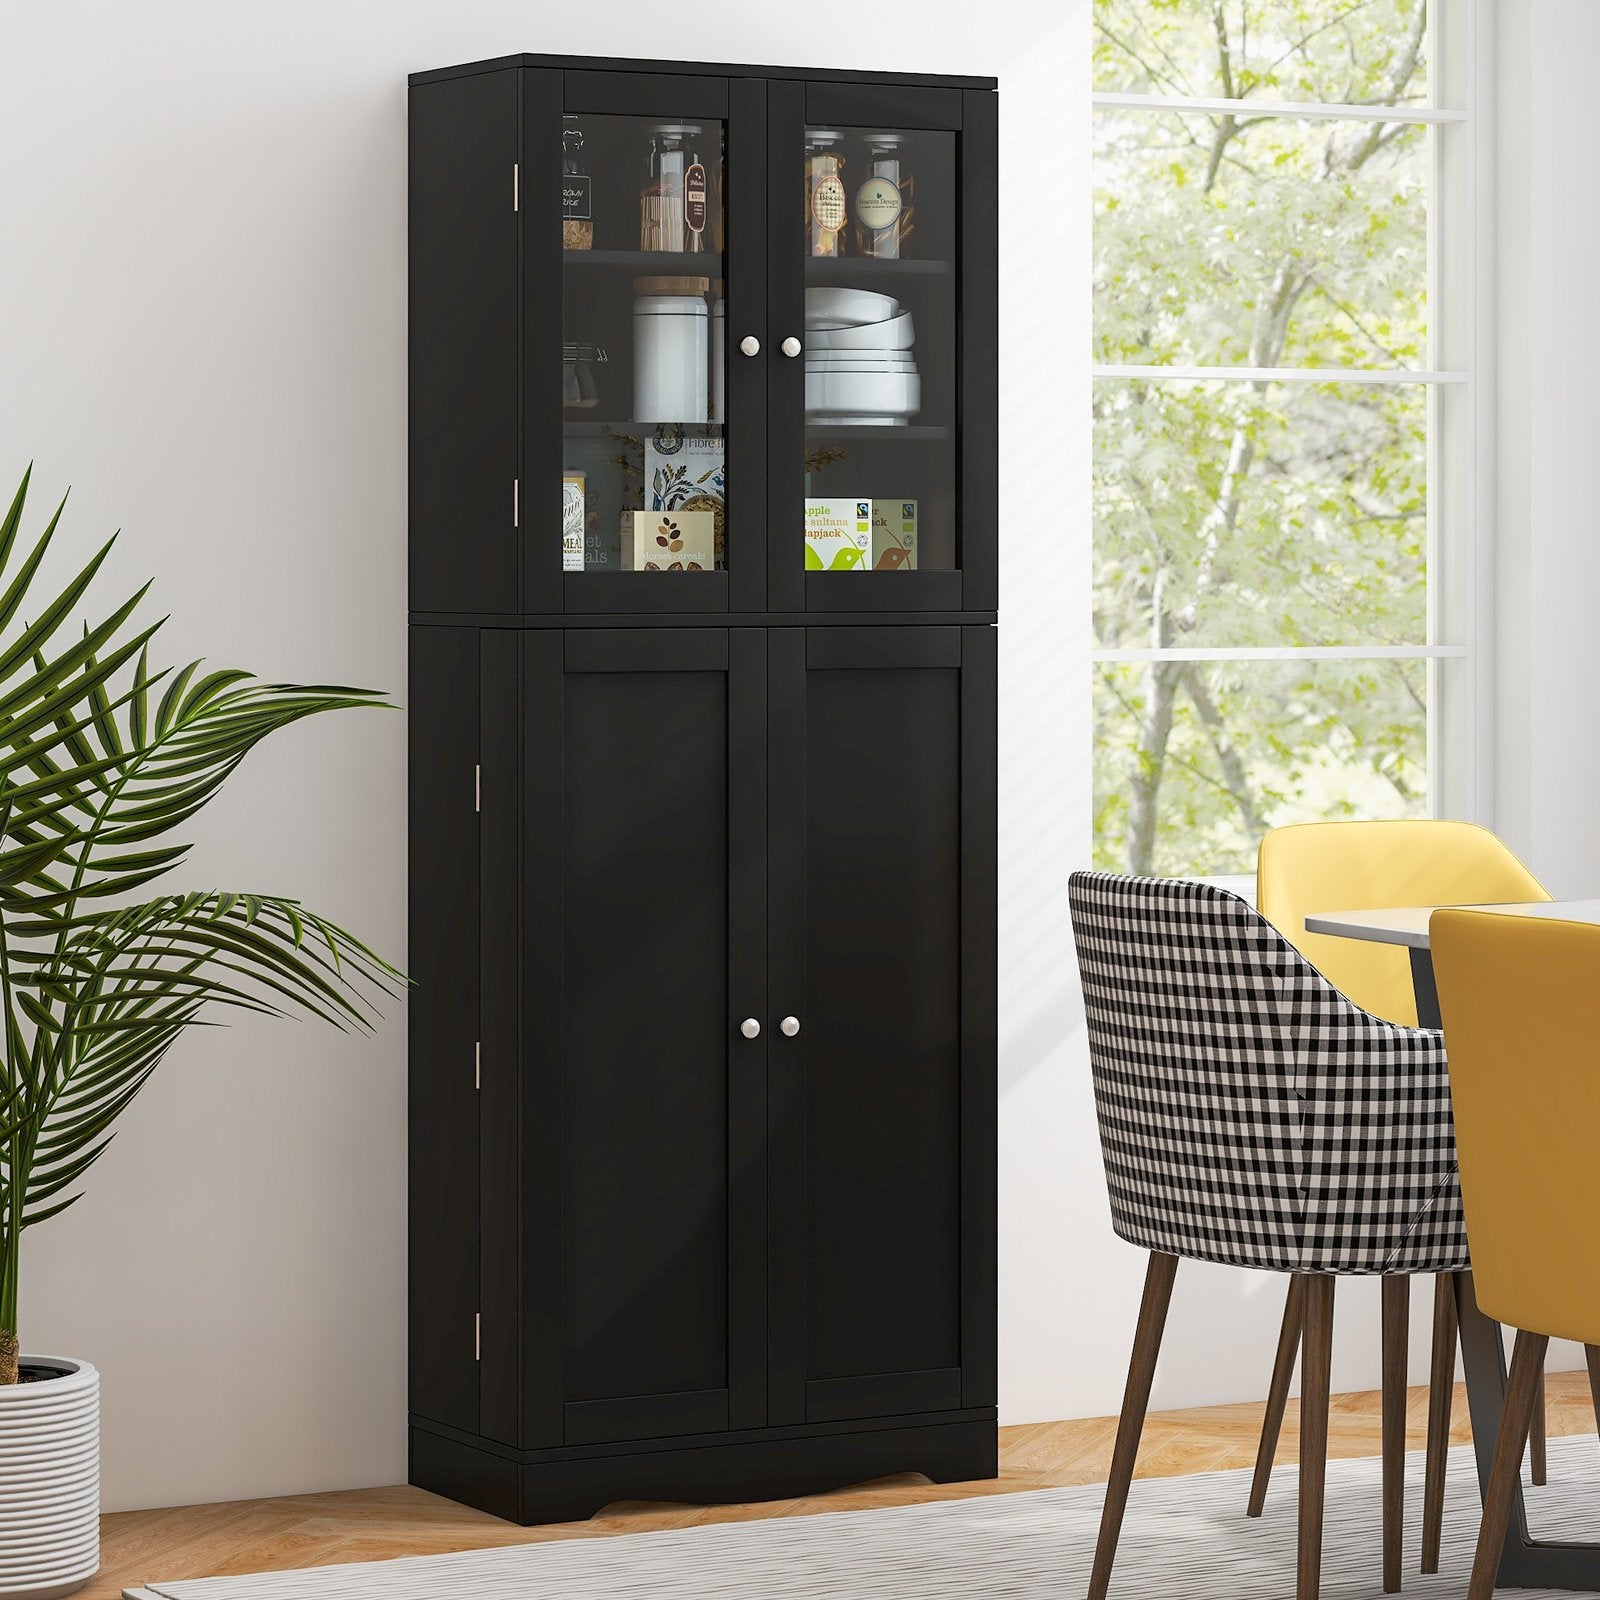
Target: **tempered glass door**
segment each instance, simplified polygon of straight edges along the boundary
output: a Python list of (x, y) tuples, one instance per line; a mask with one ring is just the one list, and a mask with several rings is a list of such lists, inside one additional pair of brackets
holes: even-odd
[(804, 570), (889, 575), (956, 567), (954, 430), (955, 420), (955, 134), (941, 131), (808, 125), (805, 131), (804, 332), (806, 467)]
[(761, 605), (760, 464), (764, 370), (736, 347), (761, 314), (764, 217), (758, 204), (741, 225), (750, 185), (740, 177), (744, 161), (765, 162), (761, 144), (762, 84), (663, 75), (568, 72), (564, 76), (560, 134), (561, 275), (560, 282), (561, 571), (565, 611), (700, 612)]
[(983, 229), (992, 204), (992, 186), (969, 194), (962, 167), (966, 94), (954, 89), (893, 89), (813, 83), (772, 87), (784, 102), (785, 174), (776, 201), (771, 282), (773, 319), (787, 327), (773, 382), (775, 458), (772, 559), (776, 592), (802, 595), (807, 610), (957, 609), (964, 604), (962, 574), (971, 547), (967, 511), (993, 517), (993, 500), (986, 490), (974, 508), (963, 468), (963, 389), (973, 354), (963, 341), (966, 253)]

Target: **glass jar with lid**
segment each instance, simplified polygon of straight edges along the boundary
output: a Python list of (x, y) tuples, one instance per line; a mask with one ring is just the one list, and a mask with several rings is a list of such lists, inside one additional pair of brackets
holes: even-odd
[(699, 254), (706, 250), (706, 226), (709, 212), (707, 172), (698, 150), (702, 127), (685, 123), (658, 124), (652, 131), (646, 179), (641, 194), (641, 220), (640, 249), (647, 251)]
[(593, 245), (594, 229), (591, 180), (584, 152), (584, 134), (576, 116), (563, 116), (561, 192), (563, 234), (563, 249), (588, 251)]
[(844, 231), (847, 221), (847, 200), (843, 177), (845, 161), (842, 149), (843, 135), (835, 130), (807, 129), (805, 161), (807, 254), (814, 257), (837, 257), (844, 254)]
[(711, 284), (703, 277), (647, 277), (634, 280), (633, 421), (650, 423), (703, 424), (708, 420), (709, 314), (705, 296)]
[(912, 179), (902, 160), (903, 135), (889, 131), (871, 131), (862, 135), (867, 148), (867, 170), (855, 192), (852, 203), (854, 247), (859, 255), (898, 260), (912, 227)]

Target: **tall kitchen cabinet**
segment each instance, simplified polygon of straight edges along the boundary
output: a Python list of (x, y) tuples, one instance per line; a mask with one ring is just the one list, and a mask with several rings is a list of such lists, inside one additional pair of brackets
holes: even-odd
[(950, 1481), (995, 1474), (996, 590), (996, 98), (992, 81), (522, 56), (414, 75), (410, 91), (411, 1118), (410, 1450), (412, 1482), (523, 1523), (586, 1515), (615, 1499), (730, 1500), (790, 1495), (907, 1470)]

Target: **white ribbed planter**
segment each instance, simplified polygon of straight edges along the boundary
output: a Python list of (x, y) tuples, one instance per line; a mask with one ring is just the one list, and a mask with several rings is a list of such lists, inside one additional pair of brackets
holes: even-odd
[(73, 1593), (95, 1574), (99, 1565), (99, 1378), (90, 1364), (57, 1358), (23, 1356), (22, 1367), (54, 1369), (60, 1376), (0, 1389), (0, 1600), (50, 1600)]

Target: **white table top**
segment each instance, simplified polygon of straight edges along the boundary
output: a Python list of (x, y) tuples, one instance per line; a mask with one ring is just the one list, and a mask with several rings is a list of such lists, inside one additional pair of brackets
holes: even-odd
[[(1309, 932), (1425, 950), (1429, 948), (1429, 919), (1437, 906), (1424, 906), (1375, 910), (1330, 911), (1306, 916), (1305, 928)], [(1595, 924), (1600, 924), (1600, 899), (1467, 906), (1459, 908)]]

